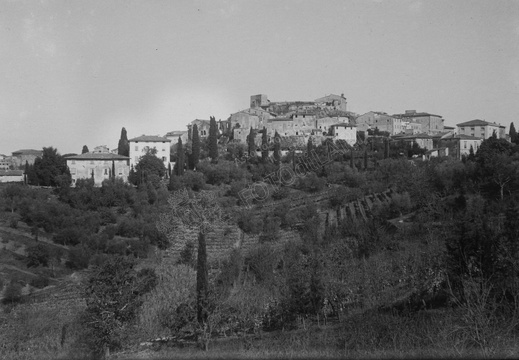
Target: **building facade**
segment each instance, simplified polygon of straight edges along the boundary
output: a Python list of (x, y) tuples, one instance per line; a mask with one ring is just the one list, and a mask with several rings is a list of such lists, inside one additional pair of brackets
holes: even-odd
[(127, 181), (130, 169), (130, 158), (110, 152), (105, 146), (99, 146), (94, 149), (94, 151), (74, 156), (67, 157), (66, 160), (72, 179), (73, 187), (79, 179), (93, 179), (96, 186), (101, 186), (103, 181), (115, 177)]
[(25, 166), (26, 162), (30, 165), (33, 165), (36, 158), (38, 157), (42, 157), (44, 151), (41, 150), (28, 149), (24, 149), (13, 152), (11, 158), (11, 163), (15, 168), (19, 168)]
[(154, 155), (163, 161), (165, 168), (168, 168), (170, 155), (170, 146), (171, 140), (167, 138), (156, 135), (141, 135), (143, 136), (136, 137), (129, 140), (130, 149), (129, 153), (130, 161), (130, 166), (135, 167), (138, 163), (141, 157), (146, 154), (147, 150), (156, 149), (156, 154)]
[(495, 131), (497, 138), (506, 138), (506, 130), (505, 126), (495, 123), (488, 122), (484, 120), (476, 119), (473, 120), (457, 124), (458, 134), (462, 135), (461, 134), (482, 139), (486, 139), (490, 138)]
[(374, 129), (378, 128), (379, 131), (383, 131), (387, 132), (391, 135), (393, 135), (405, 132), (405, 128), (402, 119), (391, 116), (386, 113), (382, 112), (370, 111), (356, 118), (355, 122), (359, 131), (366, 131), (369, 129)]
[(399, 118), (403, 121), (408, 122), (417, 123), (421, 124), (421, 131), (430, 134), (440, 133), (444, 131), (444, 120), (442, 116), (428, 113), (424, 112), (416, 112), (416, 110), (406, 110), (404, 114), (396, 114), (392, 117)]

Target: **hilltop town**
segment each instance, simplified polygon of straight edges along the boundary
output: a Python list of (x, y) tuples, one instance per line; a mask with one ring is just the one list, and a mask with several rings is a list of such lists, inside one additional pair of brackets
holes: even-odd
[[(371, 138), (417, 148), (424, 150), (418, 154), (424, 159), (441, 156), (449, 156), (460, 159), (469, 155), (471, 151), (476, 152), (482, 141), (495, 134), (498, 138), (510, 140), (510, 136), (506, 134), (506, 126), (493, 122), (477, 119), (458, 123), (455, 127), (445, 126), (443, 116), (414, 110), (406, 110), (402, 113), (390, 115), (380, 111), (370, 111), (361, 115), (348, 110), (348, 104), (345, 95), (330, 94), (312, 101), (270, 101), (265, 94), (251, 95), (249, 107), (231, 114), (227, 120), (217, 120), (219, 143), (222, 147), (231, 144), (247, 144), (251, 135), (256, 145), (256, 154), (260, 156), (264, 132), (271, 151), (276, 132), (281, 138), (281, 154), (286, 155), (290, 148), (300, 152), (305, 149), (309, 141), (316, 145), (323, 144), (326, 140), (343, 141), (349, 146), (354, 147)], [(209, 137), (210, 119), (195, 119), (188, 124), (186, 130), (170, 131), (163, 135), (142, 135), (129, 139), (129, 154), (121, 154), (117, 147), (111, 150), (105, 145), (96, 147), (87, 153), (65, 155), (73, 183), (80, 179), (94, 178), (97, 184), (110, 177), (113, 169), (115, 175), (127, 180), (131, 170), (136, 166), (147, 149), (157, 149), (156, 156), (161, 159), (166, 168), (173, 168), (175, 164), (177, 143), (179, 139), (186, 145), (192, 138), (192, 129), (196, 124), (201, 140)], [(24, 181), (25, 166), (34, 164), (36, 158), (42, 156), (42, 150), (22, 149), (13, 152), (10, 156), (0, 155), (0, 182), (15, 182)]]

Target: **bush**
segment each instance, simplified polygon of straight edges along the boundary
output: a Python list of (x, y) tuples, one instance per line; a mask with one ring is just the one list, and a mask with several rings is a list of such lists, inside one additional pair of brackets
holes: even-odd
[(53, 236), (53, 242), (63, 245), (71, 245), (73, 246), (79, 244), (84, 236), (84, 232), (77, 228), (71, 227), (64, 229), (59, 232)]
[(260, 219), (254, 216), (252, 211), (241, 211), (238, 216), (238, 220), (237, 222), (239, 227), (245, 232), (249, 234), (258, 234), (261, 230), (263, 226), (263, 221)]
[(311, 172), (312, 173), (309, 173), (305, 176), (301, 178), (298, 178), (297, 183), (297, 187), (301, 190), (313, 193), (316, 192), (321, 191), (325, 186), (325, 180), (322, 178), (318, 177), (315, 173)]
[(49, 285), (50, 282), (48, 277), (42, 276), (38, 276), (38, 277), (33, 279), (30, 281), (30, 285), (36, 288), (41, 289)]
[(42, 244), (39, 244), (28, 247), (26, 250), (27, 262), (27, 267), (48, 266), (48, 262), (50, 257), (50, 253), (48, 247)]
[(194, 191), (199, 191), (204, 189), (205, 187), (205, 181), (204, 176), (201, 172), (187, 171), (186, 172), (182, 177), (182, 181), (185, 187)]
[(179, 255), (179, 259), (177, 263), (181, 265), (185, 265), (189, 266), (193, 268), (196, 268), (196, 262), (195, 247), (192, 241), (187, 241), (183, 249), (181, 251)]
[(280, 200), (284, 199), (288, 197), (290, 193), (290, 189), (287, 187), (279, 187), (277, 191), (273, 192), (272, 197), (275, 200)]
[(80, 246), (70, 249), (68, 259), (66, 262), (66, 266), (71, 269), (76, 270), (80, 270), (88, 267), (90, 258), (91, 256), (90, 252), (87, 248)]
[(2, 300), (4, 304), (13, 304), (21, 302), (22, 298), (22, 285), (17, 282), (13, 281), (12, 280), (6, 288), (5, 288), (3, 296), (4, 296), (3, 300)]

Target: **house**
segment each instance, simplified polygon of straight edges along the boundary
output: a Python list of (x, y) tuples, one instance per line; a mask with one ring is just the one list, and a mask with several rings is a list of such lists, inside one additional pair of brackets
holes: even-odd
[(496, 123), (487, 122), (486, 120), (475, 119), (469, 121), (457, 124), (458, 134), (463, 134), (469, 136), (476, 137), (484, 140), (490, 138), (495, 131), (497, 138), (506, 138), (506, 127)]
[(357, 130), (356, 125), (349, 124), (345, 123), (338, 123), (331, 126), (332, 130), (332, 136), (334, 136), (334, 140), (345, 140), (348, 144), (352, 146), (356, 143), (357, 139)]
[(336, 110), (347, 111), (347, 100), (344, 96), (344, 94), (338, 95), (331, 94), (314, 100), (315, 103), (318, 107), (332, 109)]
[(138, 163), (141, 157), (146, 154), (147, 150), (156, 149), (157, 151), (155, 156), (162, 160), (166, 169), (169, 164), (170, 150), (170, 146), (171, 140), (167, 138), (156, 135), (143, 135), (129, 140), (130, 149), (129, 153), (130, 161), (130, 166), (135, 167)]
[(181, 138), (183, 144), (187, 143), (188, 139), (188, 132), (187, 130), (185, 131), (171, 131), (167, 133), (164, 137), (170, 140), (172, 146), (178, 143), (178, 139)]
[(0, 170), (0, 183), (20, 182), (24, 182), (24, 171), (22, 170)]
[(392, 140), (399, 140), (410, 144), (411, 146), (416, 143), (420, 148), (427, 150), (431, 150), (434, 148), (433, 139), (431, 135), (424, 133), (419, 134), (413, 134), (409, 135), (407, 134), (403, 134), (392, 136)]
[(86, 179), (93, 178), (96, 186), (100, 186), (104, 180), (110, 179), (113, 176), (127, 181), (130, 169), (130, 158), (110, 152), (106, 146), (98, 146), (93, 151), (78, 155), (67, 157), (66, 160), (72, 179), (72, 185), (74, 185), (78, 179)]
[(378, 130), (387, 132), (391, 135), (399, 134), (405, 131), (403, 124), (402, 119), (391, 116), (384, 112), (371, 111), (357, 117), (355, 121), (357, 126), (357, 130), (366, 132), (369, 129), (374, 129), (378, 128)]
[(26, 162), (30, 165), (34, 164), (35, 159), (38, 157), (42, 157), (44, 151), (40, 150), (26, 149), (21, 149), (23, 150), (19, 150), (12, 153), (11, 160), (12, 165), (17, 168), (24, 166), (25, 166)]
[(444, 130), (444, 120), (442, 116), (428, 113), (424, 112), (416, 112), (416, 110), (406, 110), (404, 114), (394, 114), (392, 117), (399, 118), (404, 122), (413, 123), (417, 123), (421, 124), (421, 131), (428, 134), (433, 134), (445, 131)]
[(11, 165), (11, 161), (8, 159), (7, 159), (3, 158), (5, 159), (0, 159), (0, 170), (9, 170)]
[(470, 149), (472, 148), (474, 153), (476, 153), (483, 140), (482, 138), (472, 136), (464, 134), (454, 134), (450, 133), (442, 137), (440, 141), (441, 145), (449, 149), (449, 155), (459, 159), (470, 154)]

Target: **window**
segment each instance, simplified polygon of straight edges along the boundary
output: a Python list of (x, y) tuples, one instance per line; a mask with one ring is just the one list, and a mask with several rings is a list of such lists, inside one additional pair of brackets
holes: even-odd
[(475, 131), (475, 128), (473, 127), (471, 127), (471, 131)]
[(467, 147), (467, 143), (468, 142), (464, 141), (464, 146), (465, 150)]
[(137, 163), (139, 161), (139, 157), (137, 156), (135, 156), (135, 162)]
[(71, 175), (76, 175), (76, 168), (70, 168), (70, 171)]
[(73, 164), (76, 164), (75, 160), (73, 160), (72, 159), (71, 164), (75, 165)]
[(460, 130), (463, 132), (464, 131), (464, 127), (460, 127)]
[(166, 151), (164, 147), (162, 150), (162, 151)]
[(104, 175), (108, 175), (108, 170), (106, 167), (104, 170)]
[(162, 159), (163, 163), (164, 162), (166, 161), (166, 157), (163, 156)]

